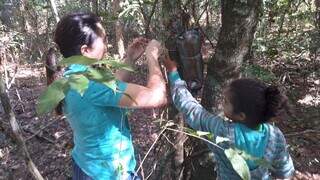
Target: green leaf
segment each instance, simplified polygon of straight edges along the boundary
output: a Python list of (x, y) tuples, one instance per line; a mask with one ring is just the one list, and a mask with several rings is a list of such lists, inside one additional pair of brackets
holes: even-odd
[(231, 140), (229, 139), (224, 137), (218, 136), (216, 138), (216, 143), (218, 144), (222, 142), (226, 142)]
[(190, 128), (184, 127), (185, 132), (186, 132), (193, 135), (198, 136), (197, 131)]
[(111, 81), (100, 82), (110, 88), (115, 92), (117, 87), (116, 82), (115, 80), (111, 80)]
[(246, 160), (250, 160), (257, 164), (258, 165), (262, 166), (266, 168), (271, 168), (271, 163), (266, 160), (263, 158), (261, 158), (255, 157), (249, 154), (244, 151), (238, 150), (238, 153), (240, 153), (242, 157)]
[(85, 74), (88, 79), (103, 83), (104, 82), (108, 82), (114, 80), (115, 80), (115, 78), (112, 72), (109, 70), (104, 69), (100, 68), (93, 68), (89, 67), (87, 72)]
[(243, 180), (249, 180), (250, 178), (250, 172), (246, 162), (243, 157), (239, 154), (237, 153), (239, 152), (231, 148), (224, 150), (224, 152), (231, 163), (233, 167), (233, 168), (239, 175)]
[(93, 64), (104, 64), (108, 66), (109, 66), (110, 69), (115, 70), (121, 69), (133, 72), (134, 70), (130, 66), (126, 64), (113, 59), (109, 59), (111, 58), (108, 59), (99, 61)]
[(196, 131), (196, 134), (201, 137), (202, 136), (209, 135), (211, 133), (202, 131)]
[(99, 60), (94, 59), (79, 55), (75, 55), (77, 56), (73, 56), (66, 58), (65, 58), (59, 62), (59, 65), (62, 65), (69, 66), (73, 64), (75, 64), (90, 65), (95, 63)]
[(68, 87), (67, 82), (67, 81), (65, 78), (54, 81), (41, 95), (40, 95), (36, 109), (38, 114), (40, 115), (51, 112), (59, 103), (59, 102), (65, 98), (65, 93), (64, 93)]
[(82, 97), (85, 91), (88, 87), (89, 83), (89, 81), (84, 75), (80, 74), (76, 75), (74, 74), (69, 76), (69, 81), (68, 81), (70, 88), (74, 89), (75, 90), (76, 90)]

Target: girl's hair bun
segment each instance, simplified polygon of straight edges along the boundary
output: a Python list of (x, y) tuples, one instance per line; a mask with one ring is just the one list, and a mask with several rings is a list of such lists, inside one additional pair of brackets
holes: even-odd
[(266, 105), (265, 117), (267, 121), (274, 117), (276, 117), (280, 116), (285, 112), (288, 110), (288, 101), (287, 97), (283, 95), (277, 86), (272, 85), (268, 87), (267, 87), (265, 91)]

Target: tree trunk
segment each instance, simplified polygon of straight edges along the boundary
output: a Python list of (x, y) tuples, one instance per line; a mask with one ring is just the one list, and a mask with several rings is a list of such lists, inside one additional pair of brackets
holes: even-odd
[(57, 6), (56, 8), (55, 0), (50, 0), (50, 2), (52, 10), (54, 13), (55, 18), (57, 23), (58, 23), (60, 19), (58, 13)]
[(221, 110), (221, 99), (218, 97), (221, 92), (221, 87), (225, 85), (228, 81), (239, 77), (242, 63), (247, 60), (246, 58), (250, 52), (259, 16), (261, 12), (262, 0), (249, 0), (245, 1), (235, 0), (222, 0), (221, 2), (222, 26), (220, 32), (216, 50), (214, 56), (208, 63), (207, 72), (207, 76), (204, 87), (203, 93), (202, 104), (209, 110), (214, 107)]
[(29, 170), (29, 171), (36, 180), (44, 180), (44, 179), (33, 162), (28, 151), (23, 137), (21, 131), (20, 127), (16, 119), (10, 103), (10, 100), (6, 92), (5, 85), (5, 84), (2, 78), (2, 76), (0, 73), (0, 99), (5, 113), (9, 119), (9, 120), (15, 140), (18, 144), (21, 155), (25, 161)]
[(121, 21), (118, 17), (120, 9), (120, 0), (113, 0), (112, 4), (113, 10), (113, 15), (116, 19), (115, 24), (116, 39), (117, 49), (119, 55), (121, 59), (124, 57), (125, 51), (124, 42), (123, 31), (123, 27)]
[[(180, 7), (179, 0), (162, 0), (163, 21), (163, 25), (166, 29), (167, 37), (168, 37), (167, 41), (175, 41), (174, 37), (182, 32), (184, 28), (183, 27), (182, 17), (180, 13)], [(179, 180), (183, 178), (184, 172), (183, 161), (184, 163), (184, 142), (186, 138), (185, 134), (172, 132), (172, 133), (176, 133), (172, 136), (176, 138), (172, 142), (175, 144), (174, 153), (171, 160), (171, 165), (172, 169), (171, 173), (171, 179)], [(184, 127), (184, 120), (181, 114), (177, 115), (177, 110), (173, 106), (169, 106), (169, 119), (173, 119), (175, 124), (176, 124), (180, 127)]]

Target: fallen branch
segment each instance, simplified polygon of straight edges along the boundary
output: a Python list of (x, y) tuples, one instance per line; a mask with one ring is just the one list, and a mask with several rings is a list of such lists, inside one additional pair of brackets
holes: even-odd
[(315, 130), (311, 129), (309, 129), (299, 132), (288, 133), (284, 135), (288, 137), (289, 136), (294, 136), (303, 134), (308, 133), (320, 133), (320, 131)]
[(34, 132), (32, 132), (32, 135), (26, 138), (25, 141), (27, 141), (31, 139), (35, 136), (36, 136), (40, 133), (45, 129), (55, 123), (56, 121), (64, 119), (65, 117), (64, 116), (61, 118), (57, 118), (53, 120), (46, 125), (42, 127), (40, 127), (40, 129), (38, 131)]
[(35, 165), (32, 160), (28, 151), (24, 140), (22, 134), (21, 129), (16, 119), (10, 103), (10, 100), (6, 92), (5, 84), (2, 78), (2, 76), (0, 73), (0, 97), (1, 103), (4, 109), (5, 113), (9, 118), (10, 123), (13, 134), (17, 143), (19, 147), (22, 151), (20, 151), (22, 156), (26, 163), (29, 170), (33, 177), (37, 180), (44, 180), (44, 179)]
[[(30, 136), (35, 137), (34, 136), (38, 137), (38, 138), (46, 141), (52, 144), (56, 144), (57, 143), (53, 140), (40, 134), (41, 131), (42, 133), (42, 129), (39, 133), (35, 134), (37, 133), (30, 129), (23, 128), (23, 130), (27, 132), (33, 134)], [(29, 138), (24, 141), (30, 140), (30, 137)]]

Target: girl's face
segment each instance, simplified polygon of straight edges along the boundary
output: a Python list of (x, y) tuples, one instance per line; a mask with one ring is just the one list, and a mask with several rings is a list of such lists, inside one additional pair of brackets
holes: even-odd
[(97, 37), (90, 47), (86, 45), (84, 45), (81, 47), (81, 51), (82, 55), (90, 58), (97, 59), (99, 60), (103, 58), (105, 53), (107, 52), (106, 42), (106, 38), (105, 31), (99, 22), (97, 25), (101, 30), (103, 35), (102, 36), (104, 37)]
[(224, 95), (223, 100), (223, 108), (225, 116), (230, 119), (234, 119), (232, 118), (233, 112), (233, 107), (230, 101), (230, 97), (229, 88), (225, 88), (227, 89), (224, 89), (223, 94)]
[(227, 88), (223, 90), (224, 99), (223, 100), (223, 107), (225, 116), (230, 119), (236, 122), (244, 121), (246, 117), (244, 113), (243, 112), (237, 113), (239, 114), (234, 113), (234, 108), (231, 102), (231, 97), (230, 88)]

